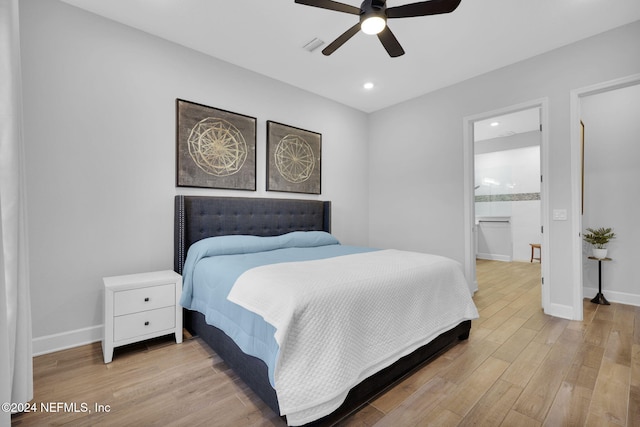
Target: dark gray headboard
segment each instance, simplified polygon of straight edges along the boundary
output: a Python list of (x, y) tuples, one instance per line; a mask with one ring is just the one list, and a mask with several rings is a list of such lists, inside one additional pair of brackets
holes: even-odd
[(238, 234), (264, 236), (280, 235), (293, 231), (331, 231), (331, 201), (288, 199), (189, 196), (177, 195), (175, 199), (174, 234), (174, 270), (181, 274), (187, 251), (191, 244), (204, 238), (217, 236)]

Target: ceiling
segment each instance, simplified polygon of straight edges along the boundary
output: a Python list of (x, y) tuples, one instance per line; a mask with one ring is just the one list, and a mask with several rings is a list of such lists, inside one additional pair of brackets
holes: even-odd
[(517, 134), (540, 130), (540, 108), (532, 108), (525, 110), (506, 114), (474, 122), (474, 142), (503, 137), (511, 136)]
[[(522, 60), (593, 35), (640, 19), (640, 0), (463, 0), (458, 9), (451, 14), (389, 20), (390, 27), (406, 51), (406, 55), (391, 59), (375, 36), (368, 36), (360, 32), (329, 57), (322, 55), (321, 49), (357, 22), (357, 16), (300, 5), (289, 0), (61, 0), (67, 3), (297, 87), (334, 100), (365, 112), (372, 112)], [(302, 47), (316, 37), (326, 42), (321, 48), (309, 52)], [(387, 0), (388, 7), (411, 3), (413, 0)], [(362, 85), (369, 80), (375, 84), (373, 89), (365, 90)], [(343, 3), (359, 6), (359, 0), (344, 0)]]

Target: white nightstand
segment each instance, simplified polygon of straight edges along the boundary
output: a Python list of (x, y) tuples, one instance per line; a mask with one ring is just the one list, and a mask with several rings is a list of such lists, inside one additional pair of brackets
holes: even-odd
[(182, 308), (179, 304), (182, 286), (182, 276), (171, 270), (161, 271), (128, 275), (108, 277), (103, 278), (105, 290), (104, 295), (104, 337), (102, 342), (104, 362), (108, 363), (112, 361), (114, 347), (120, 346), (164, 335), (175, 333), (176, 343), (182, 343)]

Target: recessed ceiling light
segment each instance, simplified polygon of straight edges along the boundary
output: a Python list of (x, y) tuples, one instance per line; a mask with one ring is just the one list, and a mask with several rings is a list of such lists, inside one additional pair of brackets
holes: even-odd
[(490, 125), (490, 126), (495, 127), (499, 125), (499, 122), (492, 122)]
[(373, 82), (367, 82), (363, 84), (364, 89), (370, 90), (373, 89), (374, 85)]

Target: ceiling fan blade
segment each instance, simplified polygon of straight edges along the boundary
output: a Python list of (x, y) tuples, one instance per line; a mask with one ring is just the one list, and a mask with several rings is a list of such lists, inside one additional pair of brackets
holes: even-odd
[(389, 8), (386, 10), (388, 18), (398, 18), (415, 17), (448, 13), (453, 12), (458, 6), (462, 0), (431, 0), (429, 1), (425, 1)]
[(360, 13), (360, 8), (330, 0), (295, 0), (295, 3), (325, 9), (341, 12), (357, 15), (361, 14)]
[(323, 54), (327, 56), (331, 55), (331, 54), (345, 43), (352, 37), (360, 30), (360, 23), (358, 23), (352, 27), (345, 32), (331, 43), (324, 49), (322, 51)]
[(397, 57), (403, 55), (405, 52), (400, 44), (397, 39), (391, 31), (387, 25), (383, 31), (378, 34), (379, 39), (388, 53), (392, 57)]

